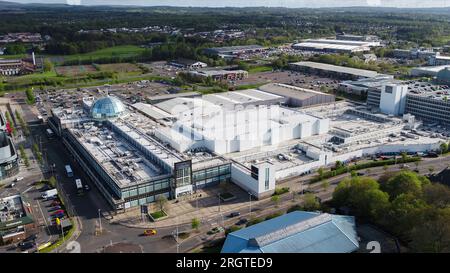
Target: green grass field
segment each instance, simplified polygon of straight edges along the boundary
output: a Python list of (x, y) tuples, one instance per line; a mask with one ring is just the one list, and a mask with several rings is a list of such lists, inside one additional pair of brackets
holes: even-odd
[(9, 77), (7, 81), (10, 84), (19, 83), (24, 84), (28, 84), (34, 82), (32, 81), (37, 81), (43, 79), (54, 79), (59, 78), (55, 71), (49, 71), (51, 72), (34, 73), (32, 74), (15, 77)]
[(100, 50), (88, 53), (82, 54), (77, 54), (64, 57), (64, 62), (93, 60), (94, 62), (98, 59), (115, 57), (119, 58), (123, 58), (136, 56), (142, 53), (145, 49), (140, 47), (131, 45), (125, 46), (119, 46), (107, 48)]
[(268, 72), (273, 70), (273, 68), (269, 66), (254, 66), (256, 67), (252, 67), (248, 70), (248, 74), (249, 72), (250, 74), (255, 73)]

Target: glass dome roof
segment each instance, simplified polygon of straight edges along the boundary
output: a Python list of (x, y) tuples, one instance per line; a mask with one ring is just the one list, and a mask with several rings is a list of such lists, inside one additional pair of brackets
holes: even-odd
[(126, 110), (124, 105), (119, 99), (115, 97), (108, 96), (99, 99), (94, 103), (91, 109), (91, 114), (92, 118), (99, 119), (104, 119), (118, 117), (125, 113)]

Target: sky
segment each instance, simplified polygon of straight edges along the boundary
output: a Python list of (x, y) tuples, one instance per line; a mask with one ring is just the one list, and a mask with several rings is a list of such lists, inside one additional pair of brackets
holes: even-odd
[(39, 0), (7, 0), (5, 1), (24, 3), (64, 3), (72, 5), (132, 5), (153, 6), (157, 5), (180, 6), (217, 7), (231, 6), (240, 7), (262, 6), (273, 7), (283, 7), (296, 8), (307, 7), (311, 8), (328, 7), (370, 6), (399, 7), (419, 8), (424, 7), (446, 7), (450, 6), (450, 0), (243, 0), (223, 0), (219, 1), (215, 0), (125, 0)]

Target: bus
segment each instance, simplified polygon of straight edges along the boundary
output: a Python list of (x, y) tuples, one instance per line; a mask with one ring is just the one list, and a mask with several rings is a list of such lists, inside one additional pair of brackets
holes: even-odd
[(73, 173), (72, 169), (70, 165), (66, 165), (65, 167), (67, 176), (69, 177), (73, 177)]

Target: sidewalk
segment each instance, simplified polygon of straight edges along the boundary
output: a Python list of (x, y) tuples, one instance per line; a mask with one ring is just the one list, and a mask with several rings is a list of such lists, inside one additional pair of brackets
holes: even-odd
[[(197, 194), (191, 195), (188, 199), (177, 202), (174, 199), (168, 202), (167, 209), (169, 216), (168, 218), (153, 222), (147, 217), (142, 218), (139, 207), (123, 214), (117, 215), (109, 222), (135, 228), (153, 228), (170, 227), (185, 224), (190, 224), (193, 218), (197, 218), (203, 223), (213, 223), (219, 221), (223, 217), (224, 218), (232, 212), (245, 209), (250, 210), (249, 195), (237, 186), (233, 184), (230, 184), (228, 191), (235, 195), (235, 199), (225, 202), (221, 201), (219, 211), (219, 203), (217, 195), (221, 190), (219, 187), (209, 188), (201, 190), (202, 197), (196, 198)], [(305, 176), (295, 180), (290, 181), (277, 185), (277, 187), (290, 187), (290, 191), (298, 192), (308, 186), (301, 184), (309, 178)], [(265, 199), (257, 200), (252, 199), (251, 204), (254, 207), (272, 202), (270, 197)], [(292, 194), (288, 193), (286, 195), (292, 196)], [(197, 199), (198, 201), (198, 209), (197, 206)]]

